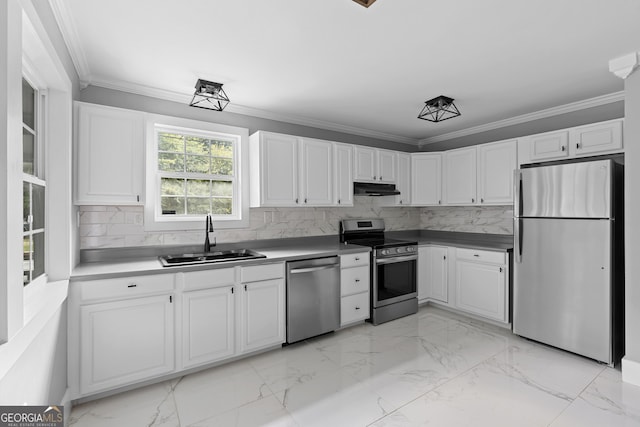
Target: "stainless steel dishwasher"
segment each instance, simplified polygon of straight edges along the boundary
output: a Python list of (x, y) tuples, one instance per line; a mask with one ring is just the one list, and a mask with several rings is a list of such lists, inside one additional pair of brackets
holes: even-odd
[(287, 343), (291, 343), (336, 330), (340, 325), (340, 269), (339, 256), (326, 257), (287, 262)]

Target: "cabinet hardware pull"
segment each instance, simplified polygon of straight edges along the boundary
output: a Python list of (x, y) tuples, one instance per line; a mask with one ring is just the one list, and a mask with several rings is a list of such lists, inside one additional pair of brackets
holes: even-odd
[(172, 296), (170, 296), (169, 299), (170, 303), (172, 303)]
[(438, 200), (438, 204), (441, 204), (441, 200)]
[(361, 308), (357, 306), (356, 305), (355, 310), (359, 310)]
[(299, 203), (299, 199), (297, 197), (295, 200), (296, 205), (297, 204)]
[(474, 254), (474, 257), (478, 257), (481, 255), (478, 254)]
[(305, 205), (307, 202), (307, 198), (305, 198), (304, 201)]
[(234, 294), (234, 289), (235, 288), (231, 287), (231, 293)]
[(359, 261), (361, 259), (359, 257), (355, 257), (355, 261)]
[(580, 143), (577, 143), (576, 145), (576, 149), (580, 149)]
[(499, 269), (499, 272), (502, 272), (503, 270), (503, 269), (501, 266)]
[(130, 284), (126, 286), (129, 288), (132, 288), (137, 287), (137, 284), (133, 283)]
[(446, 260), (446, 256), (443, 256), (443, 260)]
[(247, 286), (245, 283), (244, 288), (244, 290), (247, 291)]
[(356, 283), (360, 282), (360, 279), (357, 279), (356, 277), (355, 281)]
[(565, 146), (561, 146), (561, 151), (565, 152), (563, 151), (565, 151)]
[(138, 195), (135, 197), (137, 198), (137, 202), (140, 202), (140, 196)]
[(475, 201), (474, 197), (473, 199), (472, 197), (471, 202), (474, 203)]
[(373, 176), (373, 180), (377, 180), (377, 176)]
[(338, 200), (338, 204), (341, 204), (341, 200), (339, 198)]
[(482, 197), (481, 199), (481, 203), (484, 203), (484, 199)]
[(381, 176), (380, 175), (379, 180), (382, 180), (384, 178)]
[(402, 204), (403, 202), (401, 199), (399, 203)]

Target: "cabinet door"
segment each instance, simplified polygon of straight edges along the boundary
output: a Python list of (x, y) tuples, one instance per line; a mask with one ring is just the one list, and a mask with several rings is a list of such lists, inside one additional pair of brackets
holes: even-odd
[(450, 204), (461, 205), (476, 204), (476, 148), (472, 147), (447, 151), (444, 155), (444, 182), (445, 203)]
[(233, 355), (235, 351), (234, 345), (235, 321), (234, 296), (232, 285), (223, 287), (183, 293), (182, 306), (182, 337), (183, 367), (186, 368), (227, 358)]
[(517, 140), (510, 140), (494, 143), (481, 145), (477, 147), (478, 157), (478, 195), (480, 204), (513, 204), (513, 179), (514, 171), (517, 165)]
[(80, 390), (83, 395), (144, 380), (174, 371), (174, 313), (171, 295), (162, 295), (114, 302), (100, 303), (80, 306), (80, 371)]
[(377, 155), (378, 173), (377, 171), (378, 182), (387, 183), (395, 183), (396, 175), (396, 171), (397, 153), (393, 151), (385, 150), (377, 150)]
[(537, 161), (559, 159), (565, 158), (569, 155), (568, 142), (568, 131), (561, 131), (559, 132), (552, 132), (531, 136), (524, 139), (529, 146), (529, 160), (533, 162)]
[(261, 137), (260, 146), (261, 166), (261, 197), (263, 206), (297, 206), (298, 196), (298, 155), (297, 151), (298, 139), (293, 136), (264, 133)]
[(284, 279), (275, 279), (243, 284), (241, 291), (240, 325), (240, 352), (243, 353), (283, 343), (285, 339), (285, 314)]
[(89, 104), (77, 103), (77, 122), (76, 146), (77, 158), (75, 183), (76, 191), (75, 203), (79, 205), (95, 204), (100, 205), (123, 205), (142, 204), (144, 164), (144, 115), (139, 112)]
[(448, 251), (447, 247), (434, 246), (430, 248), (428, 260), (428, 267), (429, 273), (427, 277), (427, 294), (429, 298), (443, 302), (448, 302), (448, 261), (447, 257)]
[(456, 308), (485, 317), (504, 322), (506, 321), (507, 311), (505, 294), (506, 295), (507, 276), (505, 266), (473, 262), (464, 260), (456, 260)]
[(353, 148), (351, 145), (341, 144), (334, 144), (334, 168), (335, 172), (334, 177), (335, 188), (334, 195), (335, 202), (333, 203), (342, 206), (353, 206)]
[(622, 150), (622, 120), (614, 121), (579, 127), (571, 130), (570, 136), (571, 140), (570, 150), (572, 154), (576, 156), (599, 153), (603, 153)]
[(359, 146), (355, 146), (354, 151), (354, 181), (378, 181), (376, 160), (377, 158), (377, 149)]
[(402, 153), (398, 153), (397, 156), (396, 183), (396, 188), (401, 194), (395, 197), (396, 199), (396, 204), (401, 205), (411, 205), (411, 155)]
[(411, 202), (414, 206), (437, 205), (441, 204), (441, 181), (442, 173), (441, 171), (442, 157), (440, 153), (430, 154), (420, 154), (411, 154)]
[(333, 148), (331, 143), (323, 141), (305, 139), (300, 142), (301, 154), (300, 164), (301, 166), (300, 175), (301, 189), (299, 201), (301, 205), (318, 206), (333, 205)]

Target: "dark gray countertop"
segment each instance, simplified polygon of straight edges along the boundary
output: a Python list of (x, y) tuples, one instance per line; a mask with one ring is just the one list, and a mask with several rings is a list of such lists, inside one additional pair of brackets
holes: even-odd
[[(234, 243), (218, 244), (214, 249), (221, 250), (245, 248), (255, 250), (265, 255), (266, 258), (174, 267), (163, 267), (158, 259), (159, 255), (201, 252), (202, 246), (161, 246), (82, 250), (81, 255), (81, 263), (72, 270), (71, 281), (119, 277), (147, 274), (171, 273), (222, 268), (243, 265), (253, 265), (269, 262), (277, 262), (370, 251), (369, 247), (354, 245), (347, 245), (339, 242), (339, 236), (333, 236), (314, 236), (308, 237), (249, 241)], [(511, 251), (513, 247), (513, 237), (509, 235), (423, 230), (407, 230), (405, 231), (390, 231), (385, 234), (391, 238), (416, 241), (421, 245), (431, 244), (498, 251)]]
[(279, 262), (370, 251), (369, 247), (341, 244), (337, 236), (312, 236), (314, 237), (261, 240), (224, 244), (219, 244), (211, 250), (221, 250), (245, 248), (255, 250), (267, 257), (265, 258), (183, 266), (163, 267), (158, 259), (159, 255), (202, 252), (202, 246), (165, 246), (100, 249), (85, 250), (81, 251), (81, 263), (74, 268), (71, 275), (72, 281), (108, 278), (147, 274), (158, 274), (217, 269), (231, 267), (240, 265), (245, 266), (275, 262)]
[(513, 235), (457, 232), (430, 230), (408, 230), (406, 231), (393, 231), (385, 233), (388, 237), (406, 240), (412, 240), (417, 241), (419, 245), (433, 244), (458, 247), (462, 248), (479, 249), (498, 251), (513, 251)]

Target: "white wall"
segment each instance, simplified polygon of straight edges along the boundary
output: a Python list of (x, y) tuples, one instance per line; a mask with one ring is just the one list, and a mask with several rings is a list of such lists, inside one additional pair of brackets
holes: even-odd
[(640, 181), (640, 70), (637, 70), (625, 80), (625, 124), (624, 128), (625, 154), (625, 271), (625, 324), (626, 352), (623, 362), (623, 376), (624, 380), (640, 386), (640, 265), (638, 261), (640, 257), (640, 225), (638, 221), (640, 209), (640, 193), (637, 188)]

